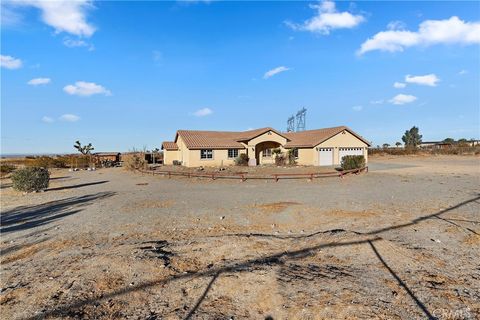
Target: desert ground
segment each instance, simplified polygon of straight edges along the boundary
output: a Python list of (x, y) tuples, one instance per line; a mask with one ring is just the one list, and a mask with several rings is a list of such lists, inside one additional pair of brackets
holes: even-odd
[(369, 173), (332, 178), (272, 181), (254, 180), (215, 180), (181, 177), (169, 178), (128, 172), (121, 168), (74, 172), (58, 170), (52, 172), (51, 186), (47, 191), (25, 195), (12, 189), (8, 180), (2, 180), (1, 203), (1, 282), (0, 305), (3, 319), (81, 318), (86, 319), (385, 319), (479, 319), (480, 310), (480, 158), (473, 156), (387, 156), (370, 158)]

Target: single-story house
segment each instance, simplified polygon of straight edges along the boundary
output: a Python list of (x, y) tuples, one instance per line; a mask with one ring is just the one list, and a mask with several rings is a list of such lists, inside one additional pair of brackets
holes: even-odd
[(363, 155), (367, 162), (369, 142), (346, 126), (338, 127), (283, 133), (269, 127), (240, 132), (179, 130), (177, 132), (174, 141), (166, 141), (162, 143), (162, 149), (164, 153), (164, 164), (169, 165), (179, 163), (187, 167), (212, 166), (220, 166), (233, 165), (239, 154), (245, 153), (254, 164), (268, 164), (276, 162), (272, 150), (278, 148), (283, 152), (293, 149), (298, 165), (326, 166), (339, 165), (343, 156), (348, 155)]

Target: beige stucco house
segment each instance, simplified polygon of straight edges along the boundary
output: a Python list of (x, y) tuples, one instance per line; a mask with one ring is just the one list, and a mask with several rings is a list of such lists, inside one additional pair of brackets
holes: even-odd
[(174, 140), (163, 142), (162, 147), (164, 154), (164, 164), (171, 165), (176, 161), (187, 167), (212, 166), (222, 166), (233, 165), (236, 157), (245, 152), (254, 164), (267, 164), (274, 163), (274, 155), (271, 150), (279, 147), (283, 153), (293, 148), (297, 163), (301, 165), (324, 166), (339, 165), (343, 156), (348, 155), (363, 155), (367, 161), (369, 142), (344, 125), (336, 127), (296, 132), (282, 133), (270, 127), (241, 132), (209, 131), (178, 130)]

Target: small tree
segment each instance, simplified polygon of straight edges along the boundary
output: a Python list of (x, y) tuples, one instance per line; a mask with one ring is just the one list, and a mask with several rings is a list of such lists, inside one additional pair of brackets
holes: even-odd
[(384, 143), (383, 146), (384, 149), (386, 149), (390, 147), (391, 146), (387, 143)]
[(403, 143), (404, 141), (405, 147), (416, 148), (422, 141), (422, 135), (419, 134), (419, 128), (415, 126), (413, 126), (410, 130), (406, 130), (404, 136), (403, 134), (402, 138)]
[(82, 155), (88, 155), (92, 153), (90, 152), (94, 150), (94, 149), (91, 143), (87, 144), (89, 145), (83, 145), (77, 140), (74, 145), (74, 148), (78, 150)]
[(447, 138), (443, 140), (443, 143), (453, 145), (455, 142), (456, 141), (452, 138)]
[(296, 163), (296, 153), (298, 156), (298, 150), (297, 148), (293, 148), (288, 150), (288, 161), (289, 165), (295, 165)]
[(91, 151), (95, 150), (94, 149), (94, 148), (90, 142), (88, 145), (83, 145), (77, 140), (74, 145), (73, 147), (79, 151), (82, 155), (87, 156), (88, 156), (89, 163), (89, 167), (91, 164)]
[(396, 142), (395, 144), (398, 149), (402, 144), (401, 142)]

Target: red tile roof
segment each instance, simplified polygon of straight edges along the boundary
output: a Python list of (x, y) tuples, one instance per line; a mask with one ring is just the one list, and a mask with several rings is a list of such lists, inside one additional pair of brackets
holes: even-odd
[(309, 130), (297, 132), (291, 132), (283, 134), (291, 140), (285, 145), (285, 148), (306, 147), (313, 147), (323, 142), (332, 137), (345, 130), (349, 132), (370, 146), (370, 143), (363, 138), (352, 130), (345, 126), (337, 126), (339, 127), (326, 128), (313, 130)]
[(240, 149), (245, 147), (239, 142), (250, 140), (266, 132), (271, 131), (285, 137), (283, 134), (270, 127), (240, 132), (218, 131), (206, 131), (184, 130), (178, 130), (176, 140), (180, 135), (188, 149), (197, 149), (208, 148), (215, 149), (236, 148)]
[(338, 127), (328, 128), (315, 130), (311, 130), (299, 132), (281, 133), (274, 129), (269, 127), (240, 132), (224, 131), (207, 131), (185, 130), (178, 130), (176, 135), (175, 142), (163, 142), (162, 149), (171, 150), (179, 150), (176, 142), (179, 136), (180, 136), (188, 149), (225, 149), (229, 148), (233, 149), (237, 148), (240, 149), (245, 147), (239, 142), (248, 141), (266, 132), (270, 131), (274, 132), (287, 139), (286, 148), (301, 147), (313, 147), (339, 133), (345, 129), (367, 144), (370, 145), (366, 140), (347, 127), (343, 126)]
[(160, 148), (167, 150), (178, 150), (178, 145), (174, 142), (166, 141), (162, 143), (162, 147)]

